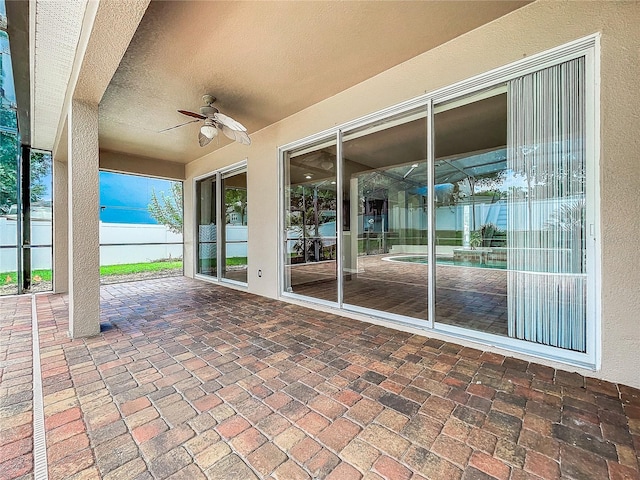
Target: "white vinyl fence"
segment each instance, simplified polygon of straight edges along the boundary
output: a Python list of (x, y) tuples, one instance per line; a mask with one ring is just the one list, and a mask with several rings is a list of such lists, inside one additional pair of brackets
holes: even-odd
[[(181, 259), (183, 254), (183, 235), (171, 232), (163, 225), (110, 223), (100, 222), (99, 239), (100, 245), (100, 265), (109, 265), (148, 262), (164, 259)], [(52, 241), (51, 232), (51, 221), (33, 221), (31, 233), (32, 245), (51, 245)], [(0, 217), (0, 246), (16, 246), (16, 219)], [(51, 269), (51, 247), (47, 248), (32, 248), (32, 269)], [(1, 248), (0, 253), (0, 271), (15, 271), (17, 267), (17, 253), (15, 248)]]

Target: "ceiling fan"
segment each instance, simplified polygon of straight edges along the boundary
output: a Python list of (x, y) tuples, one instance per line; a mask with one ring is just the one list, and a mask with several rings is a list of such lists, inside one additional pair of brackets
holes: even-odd
[(204, 120), (204, 123), (200, 129), (198, 137), (199, 145), (203, 147), (210, 143), (218, 134), (218, 130), (221, 130), (224, 135), (233, 140), (245, 145), (250, 145), (251, 141), (247, 133), (247, 129), (240, 123), (230, 117), (220, 113), (218, 109), (212, 106), (216, 98), (207, 94), (202, 97), (204, 104), (200, 109), (200, 114), (184, 110), (177, 110), (180, 113), (195, 119), (160, 131), (159, 133), (181, 127), (188, 124)]

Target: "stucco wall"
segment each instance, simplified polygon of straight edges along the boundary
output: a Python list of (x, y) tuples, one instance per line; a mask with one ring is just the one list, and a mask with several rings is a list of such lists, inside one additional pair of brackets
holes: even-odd
[[(278, 297), (278, 165), (277, 150), (279, 146), (403, 101), (596, 32), (601, 32), (601, 90), (600, 211), (602, 312), (602, 368), (598, 371), (578, 370), (584, 374), (640, 387), (640, 262), (636, 253), (640, 231), (640, 159), (638, 79), (640, 75), (640, 2), (536, 2), (389, 70), (324, 101), (251, 135), (253, 143), (250, 147), (233, 144), (186, 165), (185, 200), (185, 273), (193, 275), (193, 196), (192, 181), (194, 177), (248, 158), (249, 238), (249, 291), (271, 297)], [(566, 365), (540, 360), (540, 362), (568, 370), (578, 369)], [(257, 269), (263, 270), (262, 278), (257, 277)]]
[(113, 152), (104, 150), (100, 150), (100, 169), (105, 170), (130, 174), (136, 174), (176, 180), (184, 180), (185, 176), (185, 168), (184, 164), (159, 160), (140, 156), (124, 154), (119, 152)]

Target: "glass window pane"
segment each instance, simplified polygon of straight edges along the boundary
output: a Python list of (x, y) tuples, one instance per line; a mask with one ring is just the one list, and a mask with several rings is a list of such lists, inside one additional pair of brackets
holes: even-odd
[(286, 230), (285, 249), (285, 290), (291, 292), (328, 301), (337, 302), (336, 219), (337, 197), (336, 178), (336, 139), (329, 139), (321, 143), (288, 153), (285, 159), (285, 226)]
[(31, 151), (30, 160), (30, 184), (31, 206), (30, 210), (31, 234), (31, 292), (40, 292), (52, 290), (52, 159), (51, 154), (47, 152)]
[(6, 217), (0, 216), (0, 295), (13, 295), (18, 293), (17, 264), (17, 248), (15, 245), (15, 222), (6, 219)]
[[(17, 224), (18, 184), (18, 161), (19, 147), (16, 112), (14, 108), (16, 101), (12, 74), (11, 55), (5, 54), (0, 56), (0, 185), (0, 294), (18, 294), (17, 258), (18, 252), (17, 248), (18, 240)], [(4, 52), (10, 51), (8, 34), (0, 29), (0, 50)], [(4, 11), (4, 1), (0, 5)]]
[(224, 221), (221, 226), (224, 231), (222, 236), (224, 257), (224, 264), (221, 274), (222, 278), (247, 283), (248, 231), (247, 176), (246, 172), (232, 174), (228, 176), (224, 176), (222, 180), (222, 189), (224, 197)]
[(17, 181), (18, 173), (17, 152), (18, 144), (15, 136), (0, 133), (0, 171), (2, 175), (0, 182), (0, 295), (18, 294), (18, 270), (17, 265), (18, 251), (17, 247), (18, 241), (18, 235), (17, 222), (18, 218), (17, 201)]
[(216, 203), (217, 199), (216, 190), (216, 176), (196, 182), (197, 209), (196, 207), (198, 226), (198, 258), (197, 273), (217, 278), (217, 232), (216, 221), (217, 215), (216, 210), (217, 208)]
[(343, 172), (343, 211), (344, 251), (343, 255), (344, 303), (355, 306), (426, 320), (428, 316), (427, 301), (427, 267), (426, 263), (428, 239), (427, 202), (427, 141), (426, 108), (389, 119), (363, 129), (345, 134), (343, 150), (344, 165)]
[(436, 322), (457, 326), (492, 334), (507, 335), (506, 259), (507, 235), (507, 213), (506, 196), (509, 183), (506, 168), (507, 116), (507, 100), (505, 92), (479, 99), (471, 99), (466, 103), (458, 101), (436, 107), (434, 118), (435, 150), (434, 175), (434, 192), (436, 273), (435, 277), (436, 295)]

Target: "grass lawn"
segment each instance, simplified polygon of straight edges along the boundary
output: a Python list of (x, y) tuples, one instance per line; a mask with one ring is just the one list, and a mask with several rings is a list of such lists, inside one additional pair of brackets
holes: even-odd
[[(100, 276), (121, 275), (132, 274), (144, 272), (149, 272), (178, 269), (182, 269), (182, 261), (140, 263), (102, 266), (100, 268)], [(52, 275), (52, 270), (32, 270), (32, 279), (38, 281), (51, 281)], [(4, 284), (8, 285), (17, 283), (17, 275), (15, 271), (10, 272), (0, 272), (0, 284)], [(37, 280), (36, 277), (41, 277)]]
[[(247, 257), (230, 257), (225, 259), (225, 266), (247, 266)], [(201, 264), (208, 262), (209, 266), (216, 267), (217, 263), (216, 259), (200, 259)]]
[(225, 264), (228, 266), (240, 266), (247, 265), (247, 257), (231, 257), (226, 259)]
[(183, 262), (181, 261), (161, 262), (140, 263), (103, 266), (100, 267), (100, 276), (121, 275), (132, 274), (144, 272), (152, 272), (166, 270), (181, 269)]

